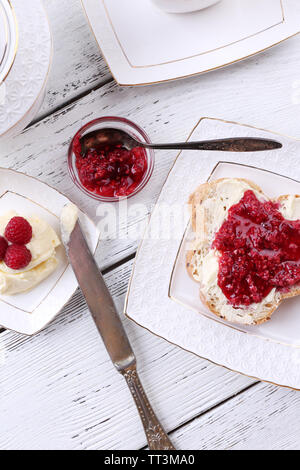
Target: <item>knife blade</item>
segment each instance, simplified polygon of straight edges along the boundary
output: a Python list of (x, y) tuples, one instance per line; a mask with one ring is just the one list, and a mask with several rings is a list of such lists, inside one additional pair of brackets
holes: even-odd
[(153, 450), (176, 450), (153, 410), (140, 381), (136, 367), (136, 358), (110, 293), (86, 241), (79, 222), (73, 217), (65, 217), (69, 225), (71, 220), (71, 228), (65, 229), (63, 216), (61, 218), (62, 240), (66, 249), (67, 255), (92, 316), (106, 348), (115, 367), (124, 377), (130, 390), (140, 416), (145, 432), (149, 448)]
[(67, 243), (66, 248), (69, 260), (96, 325), (111, 359), (118, 371), (125, 369), (135, 363), (136, 359), (117, 311), (113, 300), (94, 258), (91, 253), (81, 228), (79, 221), (77, 221)]

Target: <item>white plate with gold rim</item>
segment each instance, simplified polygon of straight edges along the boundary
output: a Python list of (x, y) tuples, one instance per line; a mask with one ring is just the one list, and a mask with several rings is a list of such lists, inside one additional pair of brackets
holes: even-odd
[(11, 3), (7, 0), (0, 0), (0, 85), (8, 74), (13, 64), (17, 52), (18, 38), (18, 29), (16, 17), (13, 9)]
[[(33, 335), (50, 323), (74, 293), (78, 285), (72, 269), (67, 260), (63, 246), (57, 248), (58, 267), (54, 272), (31, 291), (11, 296), (0, 295), (0, 326), (27, 335)], [(22, 173), (7, 169), (0, 168), (0, 214), (4, 214), (11, 210), (25, 216), (35, 215), (49, 223), (60, 237), (60, 228), (59, 219), (62, 208), (70, 201), (65, 196), (46, 184)], [(95, 225), (84, 213), (80, 212), (80, 220), (92, 252), (95, 253), (99, 238), (99, 232)]]
[(82, 0), (88, 19), (99, 45), (112, 73), (120, 85), (142, 85), (182, 78), (212, 70), (243, 59), (277, 44), (299, 32), (300, 16), (299, 0), (224, 0), (201, 11), (182, 14), (170, 14), (161, 10), (150, 0)]
[[(45, 9), (42, 0), (32, 0), (28, 1), (20, 0), (10, 0), (12, 6), (14, 11), (18, 29), (18, 34), (17, 53), (9, 72), (0, 83), (0, 141), (18, 133), (26, 127), (34, 117), (42, 103), (50, 67), (52, 56), (52, 41), (49, 24)], [(0, 55), (2, 49), (0, 44)]]
[(201, 159), (198, 152), (184, 151), (180, 153), (167, 179), (152, 215), (144, 238), (139, 249), (128, 292), (125, 313), (130, 319), (166, 340), (215, 363), (246, 375), (283, 386), (300, 389), (300, 298), (289, 299), (283, 302), (270, 321), (257, 327), (241, 327), (221, 320), (209, 313), (200, 301), (198, 285), (188, 278), (184, 261), (185, 255), (186, 231), (189, 221), (189, 215), (187, 210), (182, 213), (179, 231), (171, 230), (172, 237), (165, 237), (166, 230), (164, 226), (164, 237), (151, 237), (151, 233), (157, 234), (157, 229), (162, 219), (161, 207), (166, 219), (166, 207), (177, 210), (187, 202), (189, 196), (198, 185), (212, 178), (231, 177), (245, 177), (259, 184), (265, 193), (271, 197), (276, 197), (282, 194), (300, 193), (300, 141), (285, 137), (244, 125), (212, 119), (205, 118), (200, 121), (189, 138), (196, 140), (215, 138), (245, 136), (270, 137), (279, 140), (284, 144), (282, 149), (269, 152), (244, 154), (240, 153), (201, 152)]

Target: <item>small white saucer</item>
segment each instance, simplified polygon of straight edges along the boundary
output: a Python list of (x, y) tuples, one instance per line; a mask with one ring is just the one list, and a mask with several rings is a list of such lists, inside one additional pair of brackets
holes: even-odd
[(161, 11), (151, 0), (82, 0), (88, 19), (105, 58), (117, 82), (122, 85), (141, 85), (177, 79), (212, 70), (243, 59), (277, 44), (299, 32), (300, 2), (296, 0), (224, 0), (202, 11), (183, 14), (172, 14)]
[[(11, 330), (28, 335), (33, 335), (42, 329), (51, 322), (73, 294), (78, 286), (75, 276), (71, 267), (68, 263), (63, 246), (60, 246), (57, 251), (57, 256), (59, 263), (57, 269), (46, 279), (33, 289), (31, 291), (12, 296), (0, 295), (0, 325)], [(0, 168), (0, 213), (4, 214), (10, 210), (14, 210), (21, 215), (36, 215), (50, 224), (60, 237), (60, 227), (59, 218), (63, 207), (70, 201), (58, 191), (34, 178), (12, 170)], [(99, 239), (99, 233), (95, 225), (84, 213), (80, 212), (80, 221), (92, 252), (95, 252)]]

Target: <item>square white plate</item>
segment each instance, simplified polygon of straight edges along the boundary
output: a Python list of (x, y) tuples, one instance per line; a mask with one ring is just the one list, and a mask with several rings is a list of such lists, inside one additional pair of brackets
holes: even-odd
[(172, 237), (157, 237), (157, 228), (160, 224), (162, 207), (166, 215), (166, 207), (172, 208), (183, 206), (197, 186), (211, 178), (217, 178), (225, 176), (244, 177), (254, 180), (270, 196), (300, 192), (300, 142), (296, 140), (240, 124), (205, 118), (200, 121), (191, 134), (190, 139), (196, 140), (213, 138), (251, 136), (273, 138), (283, 142), (283, 149), (267, 152), (245, 153), (198, 152), (184, 151), (180, 153), (168, 177), (152, 215), (144, 238), (139, 249), (128, 292), (125, 314), (137, 323), (159, 336), (189, 351), (227, 368), (261, 380), (300, 390), (300, 298), (291, 299), (283, 303), (269, 323), (256, 327), (239, 327), (219, 320), (204, 309), (198, 295), (198, 285), (188, 278), (185, 272), (184, 261), (184, 241), (181, 245), (189, 219), (188, 211), (183, 211), (181, 227)]
[[(211, 313), (207, 307), (200, 302), (199, 293), (199, 284), (192, 280), (188, 274), (186, 268), (186, 257), (190, 241), (194, 238), (190, 222), (189, 223), (180, 247), (178, 255), (175, 262), (170, 284), (169, 294), (172, 299), (229, 327), (235, 328), (239, 330), (250, 334), (254, 334), (270, 340), (275, 340), (293, 346), (300, 347), (300, 298), (296, 297), (283, 302), (273, 315), (271, 321), (258, 326), (245, 326), (233, 324), (220, 319)], [(300, 195), (300, 182), (294, 180), (271, 172), (239, 164), (232, 163), (220, 162), (214, 170), (208, 181), (229, 177), (244, 178), (256, 182), (269, 197), (276, 198), (281, 195), (286, 194), (296, 194)]]
[(202, 11), (186, 14), (169, 14), (160, 10), (149, 0), (82, 0), (89, 21), (100, 47), (113, 75), (120, 85), (141, 85), (181, 78), (204, 72), (230, 64), (264, 50), (299, 32), (300, 7), (298, 0), (234, 0), (223, 0), (219, 3)]
[[(38, 332), (54, 319), (57, 314), (68, 301), (78, 286), (74, 273), (67, 260), (63, 246), (57, 249), (58, 266), (54, 273), (37, 286), (33, 290), (13, 296), (0, 295), (0, 325), (11, 330), (28, 335), (32, 335)], [(24, 174), (11, 170), (0, 168), (0, 214), (4, 214), (10, 210), (14, 210), (21, 215), (37, 215), (50, 224), (60, 237), (59, 216), (64, 205), (70, 202), (66, 197), (50, 186)], [(99, 238), (99, 233), (94, 224), (84, 213), (80, 212), (80, 220), (92, 252), (95, 252)]]

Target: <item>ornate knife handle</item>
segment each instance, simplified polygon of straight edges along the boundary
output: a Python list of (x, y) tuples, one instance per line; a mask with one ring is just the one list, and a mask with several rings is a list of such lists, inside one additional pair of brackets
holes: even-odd
[(128, 385), (133, 397), (141, 418), (144, 428), (150, 450), (175, 450), (175, 449), (157, 418), (149, 402), (138, 375), (135, 365), (123, 370), (122, 373)]

